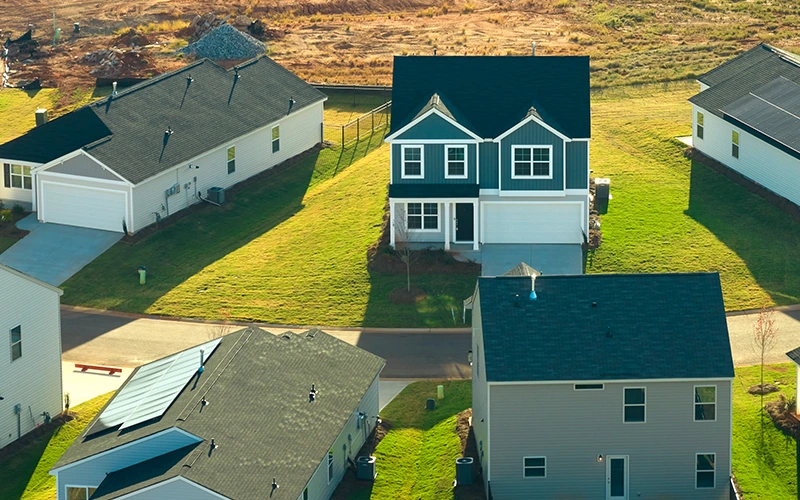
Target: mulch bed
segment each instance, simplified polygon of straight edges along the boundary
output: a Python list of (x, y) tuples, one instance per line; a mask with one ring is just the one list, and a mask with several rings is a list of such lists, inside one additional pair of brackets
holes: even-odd
[(62, 414), (52, 418), (49, 424), (43, 424), (39, 425), (33, 430), (22, 436), (19, 440), (15, 441), (0, 449), (0, 462), (13, 455), (30, 444), (41, 436), (46, 434), (56, 428), (59, 427), (75, 418), (74, 414), (67, 412), (63, 412)]
[(783, 393), (778, 400), (768, 402), (764, 405), (764, 409), (771, 418), (776, 427), (785, 435), (798, 439), (798, 428), (800, 422), (792, 409), (788, 403)]
[(396, 289), (389, 293), (389, 301), (394, 304), (413, 304), (424, 300), (427, 296), (426, 292), (422, 289), (413, 287), (409, 290), (406, 287), (402, 288)]
[(12, 221), (0, 222), (0, 237), (16, 239), (20, 239), (29, 233), (29, 231), (23, 230), (16, 227), (16, 223), (20, 220), (30, 215), (30, 212), (18, 212), (12, 211)]
[(723, 176), (744, 187), (750, 192), (755, 194), (763, 198), (800, 222), (800, 207), (787, 199), (780, 196), (723, 164), (722, 163), (707, 156), (694, 148), (687, 148), (684, 152), (684, 156), (689, 159), (700, 163), (723, 175)]

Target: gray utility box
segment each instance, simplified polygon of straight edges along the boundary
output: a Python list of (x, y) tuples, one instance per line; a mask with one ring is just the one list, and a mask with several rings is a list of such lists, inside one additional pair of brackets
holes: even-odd
[(208, 199), (213, 202), (222, 205), (225, 200), (224, 189), (219, 187), (213, 187), (208, 189)]
[(610, 185), (610, 179), (606, 178), (595, 178), (594, 181), (596, 189), (595, 194), (595, 203), (608, 203), (609, 199)]
[(360, 456), (356, 458), (357, 470), (357, 479), (362, 480), (373, 481), (376, 476), (376, 458), (373, 456)]
[(469, 485), (473, 484), (473, 458), (469, 457), (464, 457), (456, 459), (456, 485)]

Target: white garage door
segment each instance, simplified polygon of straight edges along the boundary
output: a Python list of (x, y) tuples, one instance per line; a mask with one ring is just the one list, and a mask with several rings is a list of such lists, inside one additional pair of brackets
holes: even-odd
[(559, 244), (570, 243), (583, 243), (583, 238), (581, 228), (582, 218), (582, 209), (580, 204), (556, 203), (485, 203), (483, 217), (484, 243), (517, 243), (524, 244), (547, 243)]
[(126, 215), (126, 199), (125, 192), (43, 182), (43, 187), (41, 204), (43, 212), (42, 220), (47, 222), (119, 232), (123, 231), (122, 222)]

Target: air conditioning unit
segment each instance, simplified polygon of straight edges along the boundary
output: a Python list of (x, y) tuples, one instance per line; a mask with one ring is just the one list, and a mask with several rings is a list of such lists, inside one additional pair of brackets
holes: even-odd
[(473, 458), (469, 457), (464, 457), (456, 459), (456, 485), (468, 485), (473, 484)]
[(360, 456), (356, 458), (357, 470), (357, 479), (361, 480), (374, 481), (376, 475), (376, 457), (372, 456)]
[(209, 200), (220, 205), (224, 204), (225, 198), (224, 193), (224, 189), (219, 187), (212, 187), (208, 189), (208, 194), (207, 196)]

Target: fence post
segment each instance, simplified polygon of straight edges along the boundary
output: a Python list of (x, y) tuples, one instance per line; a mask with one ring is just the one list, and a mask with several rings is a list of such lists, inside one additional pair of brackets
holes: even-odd
[(358, 142), (360, 139), (360, 117), (356, 119), (357, 131), (357, 136), (356, 141)]
[(345, 127), (343, 124), (341, 127), (341, 138), (342, 136), (341, 144), (341, 148), (344, 149), (345, 145)]
[(374, 115), (375, 115), (374, 110), (371, 114), (371, 119), (372, 127), (371, 125), (372, 130), (373, 132), (375, 128), (375, 124)]

